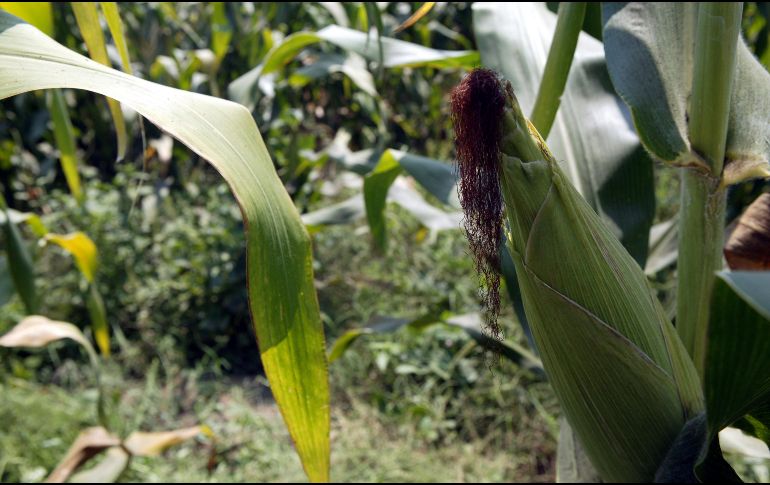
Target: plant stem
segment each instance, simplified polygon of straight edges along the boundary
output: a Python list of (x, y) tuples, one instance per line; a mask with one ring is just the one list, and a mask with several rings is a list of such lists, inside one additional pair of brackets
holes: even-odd
[(682, 199), (679, 251), (677, 306), (677, 329), (702, 379), (704, 371), (711, 297), (714, 281), (714, 273), (722, 267), (723, 230), (726, 204), (725, 189), (721, 183), (733, 81), (736, 68), (736, 53), (743, 4), (723, 3), (702, 3), (699, 8), (696, 36), (693, 84), (689, 113), (689, 134), (693, 152), (701, 156), (709, 167), (708, 172), (682, 168)]
[(544, 140), (548, 137), (560, 104), (560, 99), (563, 93), (584, 19), (586, 8), (586, 2), (560, 2), (558, 10), (558, 19), (536, 100), (530, 120), (540, 133)]

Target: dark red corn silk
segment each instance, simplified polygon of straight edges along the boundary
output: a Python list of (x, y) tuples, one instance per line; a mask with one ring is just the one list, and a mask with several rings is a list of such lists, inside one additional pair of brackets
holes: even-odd
[(502, 121), (506, 99), (503, 82), (495, 72), (487, 69), (476, 69), (466, 76), (450, 95), (452, 118), (455, 134), (459, 177), (458, 194), (464, 213), (464, 224), (477, 271), (482, 279), (482, 293), (488, 329), (495, 338), (501, 339), (501, 329), (497, 319), (500, 307), (500, 266), (499, 253), (502, 240), (503, 206), (500, 184), (500, 146), (502, 134)]

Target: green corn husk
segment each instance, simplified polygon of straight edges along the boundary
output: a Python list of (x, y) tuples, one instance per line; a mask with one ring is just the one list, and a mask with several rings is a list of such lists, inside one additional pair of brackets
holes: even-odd
[(674, 329), (647, 284), (644, 273), (611, 232), (571, 184), (533, 126), (524, 116), (509, 84), (504, 88), (505, 98), (500, 145), (500, 185), (508, 223), (507, 242), (514, 262), (526, 312), (547, 373), (568, 420), (580, 438), (592, 463), (605, 481), (622, 482), (652, 481), (658, 467), (686, 421), (704, 411), (703, 397), (696, 371)]

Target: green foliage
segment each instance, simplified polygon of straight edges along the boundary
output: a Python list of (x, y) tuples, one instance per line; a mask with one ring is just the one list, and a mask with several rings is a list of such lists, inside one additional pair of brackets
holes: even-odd
[[(539, 92), (553, 109), (557, 88), (542, 91), (541, 78), (557, 19), (541, 6), (477, 5), (472, 19), (469, 3), (438, 4), (408, 30), (397, 29), (418, 7), (405, 4), (303, 3), (120, 4), (121, 34), (113, 2), (101, 5), (124, 69), (159, 84), (236, 100), (247, 107), (258, 126), (280, 180), (313, 236), (313, 269), (321, 314), (329, 339), (360, 334), (382, 314), (401, 324), (424, 314), (464, 314), (478, 311), (478, 297), (466, 246), (457, 230), (459, 219), (454, 173), (448, 163), (453, 157), (445, 95), (467, 69), (483, 61), (511, 79), (518, 99), (530, 111)], [(179, 421), (212, 418), (222, 441), (185, 445), (164, 459), (136, 458), (124, 478), (136, 480), (299, 480), (303, 477), (284, 428), (276, 425), (276, 409), (263, 401), (264, 389), (246, 397), (222, 375), (264, 372), (254, 354), (254, 333), (249, 326), (242, 216), (230, 192), (200, 156), (148, 124), (146, 132), (129, 120), (125, 165), (115, 165), (114, 130), (106, 106), (85, 92), (65, 90), (57, 93), (55, 106), (35, 92), (0, 101), (0, 183), (10, 208), (41, 215), (46, 226), (62, 234), (84, 229), (102, 253), (97, 282), (115, 354), (107, 379), (120, 430), (179, 427)], [(524, 480), (553, 477), (558, 405), (551, 388), (519, 365), (491, 359), (474, 336), (456, 327), (400, 325), (397, 331), (348, 340), (347, 350), (331, 367), (336, 442), (332, 480)], [(581, 33), (569, 75), (545, 75), (546, 82), (566, 85), (549, 143), (571, 182), (649, 274), (669, 316), (674, 314), (678, 186), (671, 169), (652, 168), (616, 88), (637, 118), (640, 108), (658, 109), (660, 126), (676, 125), (687, 144), (687, 118), (668, 121), (660, 102), (680, 103), (685, 94), (651, 96), (635, 106), (635, 89), (657, 86), (639, 79), (657, 72), (624, 70), (622, 60), (644, 65), (644, 48), (627, 57), (616, 15), (603, 45), (599, 4), (589, 4)], [(87, 380), (70, 357), (78, 357), (72, 349), (56, 345), (48, 354), (2, 354), (0, 392), (17, 397), (0, 414), (21, 429), (32, 430), (50, 394), (81, 406), (94, 397), (73, 383)], [(30, 250), (30, 280), (38, 289), (41, 314), (77, 323), (86, 332), (94, 293), (61, 252), (32, 247), (34, 227), (18, 223), (19, 241)], [(59, 459), (85, 419), (51, 413), (53, 435), (67, 438), (24, 451), (17, 433), (0, 431), (0, 448), (18, 450), (0, 458), (0, 480), (40, 479)], [(749, 51), (739, 45), (739, 77), (767, 78), (747, 56), (751, 49), (767, 67), (767, 6), (751, 3), (744, 9), (744, 31)], [(766, 125), (766, 93), (759, 88), (746, 96), (755, 116), (744, 119), (749, 130), (731, 130), (730, 139), (744, 140), (740, 173), (760, 173), (767, 155), (754, 160)], [(752, 322), (760, 333), (764, 321), (740, 295), (720, 283), (733, 277), (718, 281), (724, 319), (713, 331), (735, 343)], [(501, 315), (508, 341), (517, 349), (529, 338), (512, 261), (504, 255), (503, 268), (517, 316), (506, 307)], [(83, 52), (82, 35), (69, 5), (53, 4), (53, 20), (47, 31), (72, 50)], [(712, 362), (734, 397), (764, 390), (749, 363), (735, 376), (740, 357), (733, 368)], [(0, 330), (4, 331), (26, 314), (21, 299), (11, 298), (9, 272), (0, 267)], [(726, 410), (711, 432), (740, 416), (738, 401), (714, 405), (725, 392), (705, 386), (710, 408)], [(736, 425), (766, 438), (768, 409), (755, 405)], [(728, 213), (735, 216), (764, 186), (758, 182), (731, 190)], [(563, 426), (565, 455), (574, 455), (568, 474), (584, 475), (578, 437)], [(675, 49), (654, 50), (666, 37), (656, 31), (651, 55), (663, 65)], [(726, 323), (733, 310), (753, 315), (734, 333)], [(636, 119), (643, 142), (657, 156), (655, 137)], [(688, 68), (677, 71), (673, 85), (689, 87)], [(75, 174), (82, 177), (83, 206), (65, 191), (77, 196)], [(186, 375), (185, 367), (205, 369), (206, 380)], [(653, 27), (660, 30), (676, 16), (663, 14)], [(617, 80), (619, 71), (631, 72), (630, 87)], [(608, 348), (591, 341), (592, 359)], [(759, 470), (739, 461), (739, 471)], [(75, 397), (57, 394), (61, 385)], [(203, 466), (214, 455), (213, 469)]]

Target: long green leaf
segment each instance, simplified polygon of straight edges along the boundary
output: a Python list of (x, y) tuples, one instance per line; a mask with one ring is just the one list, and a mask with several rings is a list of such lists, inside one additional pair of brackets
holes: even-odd
[(7, 256), (8, 268), (14, 284), (14, 288), (21, 298), (28, 314), (35, 314), (39, 304), (35, 283), (34, 265), (28, 248), (24, 242), (19, 231), (8, 210), (4, 208), (3, 238)]
[[(767, 348), (770, 343), (770, 272), (720, 272), (717, 278), (712, 299), (705, 381), (705, 393), (707, 401), (709, 431), (713, 434), (747, 414), (751, 414), (769, 407), (770, 399), (770, 353)], [(762, 423), (770, 427), (770, 418)]]
[[(99, 20), (96, 2), (70, 2), (80, 30), (92, 59), (106, 66), (111, 66), (107, 53), (106, 43)], [(113, 120), (116, 132), (118, 146), (117, 159), (122, 160), (125, 156), (128, 140), (125, 122), (119, 102), (114, 99), (108, 97), (107, 101)]]
[(248, 110), (231, 102), (150, 83), (106, 67), (77, 54), (58, 44), (34, 28), (0, 11), (0, 99), (31, 90), (67, 87), (92, 91), (118, 100), (134, 109), (185, 144), (215, 167), (229, 184), (240, 206), (246, 228), (247, 265), (250, 308), (267, 377), (308, 475), (313, 480), (327, 480), (329, 464), (329, 399), (323, 331), (313, 280), (311, 247), (309, 237), (292, 202), (276, 174), (267, 150)]
[[(694, 3), (675, 2), (603, 3), (604, 39), (608, 65), (614, 86), (631, 109), (635, 125), (646, 147), (657, 157), (668, 162), (684, 165), (703, 165), (698, 156), (692, 153), (688, 133), (688, 104), (693, 84), (694, 52), (698, 5)], [(743, 41), (739, 40), (737, 55), (737, 70), (733, 86), (726, 150), (725, 183), (733, 183), (759, 176), (770, 177), (770, 146), (767, 142), (770, 131), (770, 75), (752, 55)], [(716, 29), (714, 35), (721, 35)]]
[(85, 198), (81, 187), (80, 177), (78, 171), (78, 160), (76, 150), (76, 145), (74, 131), (64, 97), (60, 90), (56, 89), (50, 91), (47, 104), (51, 115), (54, 127), (54, 136), (60, 155), (60, 161), (64, 175), (71, 193), (81, 204)]

